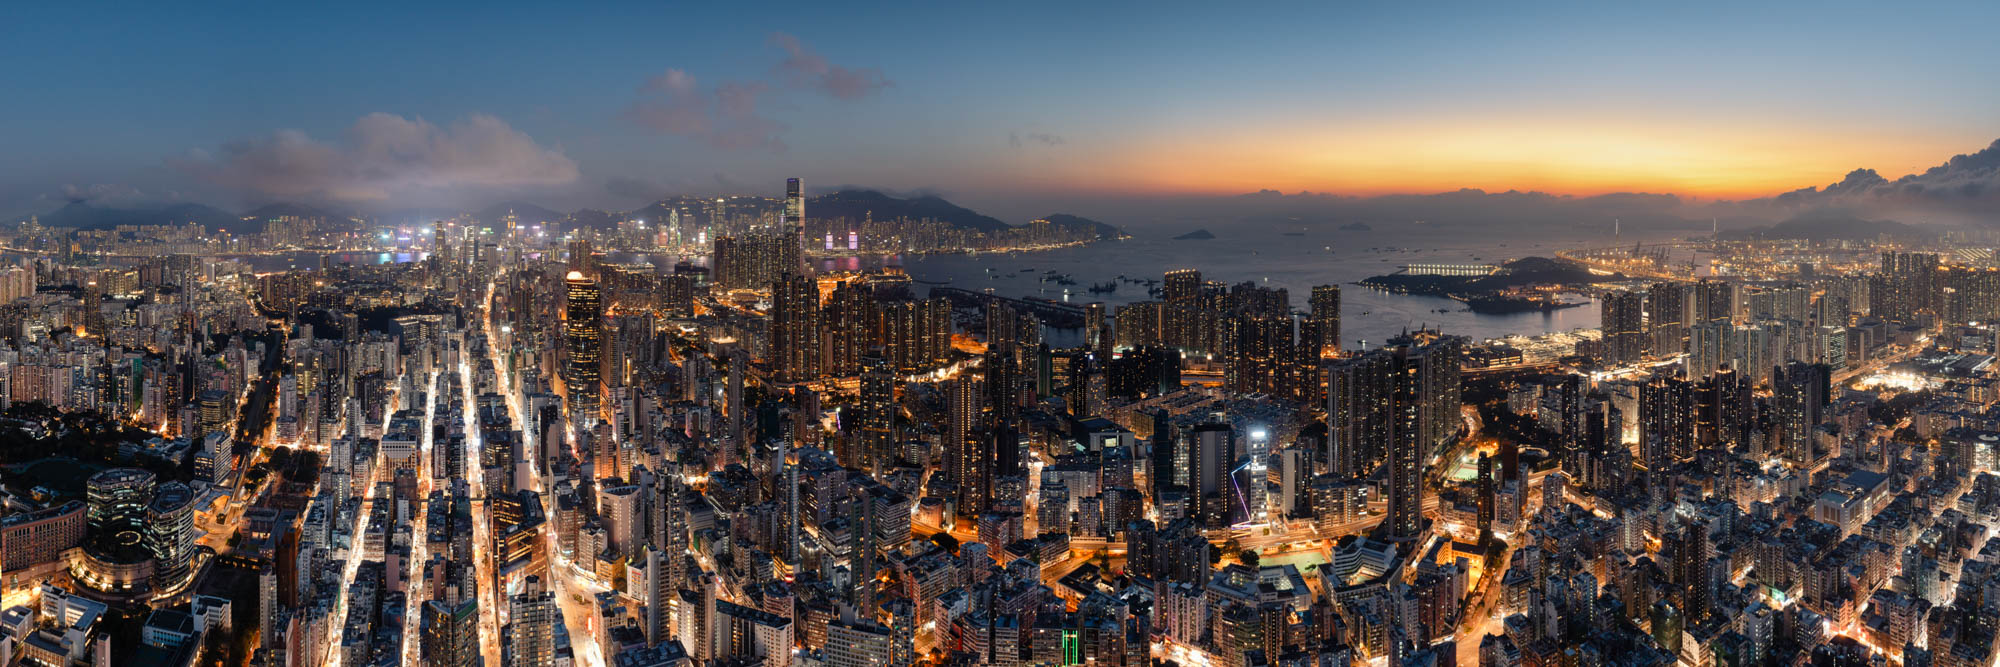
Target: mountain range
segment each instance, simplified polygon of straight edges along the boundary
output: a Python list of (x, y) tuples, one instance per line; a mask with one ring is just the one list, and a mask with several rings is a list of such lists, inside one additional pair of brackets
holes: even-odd
[[(86, 229), (106, 229), (122, 225), (183, 224), (193, 222), (235, 234), (258, 233), (268, 219), (286, 215), (337, 220), (361, 217), (353, 212), (293, 203), (273, 203), (239, 214), (200, 204), (188, 203), (120, 208), (95, 206), (75, 200), (57, 210), (38, 216), (42, 225)], [(900, 198), (872, 190), (852, 189), (811, 197), (806, 201), (809, 218), (931, 219), (991, 235), (1016, 226), (931, 195)], [(495, 224), (511, 213), (523, 224), (558, 222), (572, 226), (607, 230), (623, 219), (662, 220), (677, 212), (686, 224), (710, 223), (713, 199), (683, 195), (666, 198), (624, 214), (586, 208), (566, 214), (524, 201), (504, 201), (469, 213), (474, 220)], [(1102, 239), (1118, 239), (1123, 233), (1112, 225), (1069, 214), (1057, 213), (1042, 217), (1058, 227), (1088, 229)], [(722, 199), (729, 213), (776, 214), (782, 206), (781, 200), (761, 197), (730, 197)], [(374, 216), (385, 224), (441, 219), (456, 213), (426, 210), (397, 210)]]

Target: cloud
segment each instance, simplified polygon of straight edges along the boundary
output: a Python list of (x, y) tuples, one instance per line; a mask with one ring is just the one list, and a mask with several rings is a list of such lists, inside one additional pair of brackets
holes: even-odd
[(1978, 152), (1958, 155), (1919, 174), (1910, 174), (1891, 180), (1872, 169), (1855, 169), (1839, 181), (1820, 188), (1808, 187), (1764, 199), (1748, 201), (1744, 204), (1788, 211), (1817, 210), (1839, 210), (1870, 217), (1892, 217), (1907, 222), (1940, 222), (2000, 224), (1995, 212), (2000, 210), (2000, 139)]
[(604, 189), (607, 194), (617, 197), (652, 201), (660, 197), (669, 190), (660, 184), (640, 179), (621, 176), (612, 176), (605, 181)]
[(579, 178), (578, 165), (557, 148), (545, 147), (496, 117), (476, 113), (442, 128), (422, 119), (377, 112), (358, 119), (337, 143), (321, 142), (298, 130), (281, 130), (267, 136), (228, 143), (215, 152), (197, 151), (169, 163), (210, 183), (271, 197), (349, 201), (379, 201), (401, 196), (461, 190), (566, 185)]
[(791, 85), (817, 90), (838, 99), (851, 100), (861, 98), (882, 89), (893, 85), (878, 68), (849, 68), (833, 64), (806, 46), (794, 36), (783, 32), (773, 32), (769, 38), (769, 42), (786, 52), (786, 58), (775, 68), (781, 77)]
[[(59, 191), (42, 195), (40, 199), (54, 201), (85, 203), (108, 206), (119, 206), (153, 202), (161, 197), (152, 196), (135, 187), (124, 184), (71, 184), (64, 184)], [(169, 199), (177, 198), (176, 193), (170, 193)]]
[(758, 82), (725, 82), (708, 91), (702, 89), (693, 75), (678, 69), (670, 69), (647, 79), (639, 88), (639, 97), (622, 114), (627, 120), (658, 132), (692, 138), (717, 148), (740, 149), (760, 148), (781, 151), (785, 148), (780, 136), (787, 126), (760, 114), (757, 99), (768, 91), (768, 85)]
[(1015, 132), (1008, 132), (1008, 144), (1012, 147), (1018, 148), (1028, 144), (1035, 144), (1052, 147), (1066, 144), (1067, 140), (1064, 136), (1043, 132), (1033, 132), (1022, 134)]

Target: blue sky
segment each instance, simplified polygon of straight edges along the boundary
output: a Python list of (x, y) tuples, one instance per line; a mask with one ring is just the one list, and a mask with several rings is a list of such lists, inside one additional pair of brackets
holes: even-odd
[[(1407, 8), (1323, 3), (1245, 7), (1234, 3), (922, 3), (845, 6), (841, 3), (466, 3), (450, 6), (352, 2), (323, 5), (284, 3), (55, 3), (13, 8), (0, 34), (0, 88), (11, 92), (0, 131), (0, 213), (53, 209), (65, 187), (132, 199), (183, 197), (230, 207), (288, 198), (358, 199), (362, 205), (472, 205), (514, 195), (558, 206), (634, 207), (644, 192), (750, 190), (799, 174), (812, 183), (937, 190), (970, 204), (1021, 215), (1043, 202), (1086, 202), (1162, 193), (1222, 194), (1268, 188), (1374, 194), (1474, 187), (1584, 193), (1641, 190), (1734, 198), (1832, 182), (1854, 167), (1873, 167), (1894, 178), (2000, 138), (2000, 48), (1988, 33), (2000, 13), (1993, 2), (1912, 7), (1827, 3), (1709, 4), (1639, 7), (1589, 4)], [(574, 172), (458, 176), (458, 166), (424, 162), (423, 187), (327, 188), (244, 178), (228, 169), (229, 147), (296, 129), (351, 171), (382, 169), (382, 163), (352, 156), (356, 122), (374, 113), (427, 122), (439, 138), (474, 114), (497, 119), (536, 148), (574, 163)], [(672, 69), (692, 78), (690, 104), (714, 106), (720, 84), (754, 87), (758, 143), (719, 145), (712, 132), (667, 132), (634, 119), (645, 82)], [(887, 82), (841, 97), (791, 68), (773, 33), (786, 34), (826, 65)]]

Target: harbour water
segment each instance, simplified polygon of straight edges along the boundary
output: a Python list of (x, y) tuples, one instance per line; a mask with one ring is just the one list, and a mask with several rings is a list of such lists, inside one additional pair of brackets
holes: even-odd
[[(1179, 231), (1144, 233), (1127, 240), (1035, 252), (851, 257), (816, 260), (822, 269), (854, 270), (898, 265), (917, 281), (920, 295), (926, 285), (943, 285), (1016, 297), (1037, 297), (1077, 303), (1104, 302), (1113, 313), (1119, 305), (1152, 299), (1147, 285), (1118, 278), (1158, 281), (1166, 270), (1189, 268), (1200, 270), (1204, 279), (1232, 284), (1247, 282), (1287, 289), (1294, 309), (1305, 310), (1313, 286), (1334, 283), (1342, 286), (1342, 337), (1347, 348), (1377, 344), (1404, 331), (1426, 326), (1479, 340), (1519, 334), (1528, 336), (1599, 326), (1597, 304), (1545, 312), (1478, 314), (1452, 299), (1391, 293), (1352, 284), (1367, 277), (1394, 272), (1407, 263), (1497, 263), (1529, 256), (1550, 256), (1581, 242), (1550, 234), (1546, 239), (1510, 234), (1506, 240), (1481, 239), (1412, 225), (1388, 230), (1350, 231), (1327, 225), (1312, 227), (1244, 224), (1214, 228), (1215, 239), (1174, 240)], [(261, 272), (317, 267), (319, 254), (300, 253), (240, 258)], [(345, 253), (330, 256), (334, 262), (379, 263), (418, 261), (423, 253)], [(608, 259), (622, 263), (651, 263), (664, 269), (684, 258), (671, 255), (616, 253)], [(1090, 286), (1115, 283), (1115, 292), (1092, 293)], [(1052, 343), (1070, 339), (1068, 332), (1051, 332)]]

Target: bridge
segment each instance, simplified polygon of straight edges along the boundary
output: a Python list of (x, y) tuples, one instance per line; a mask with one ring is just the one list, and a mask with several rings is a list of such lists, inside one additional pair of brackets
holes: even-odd
[(1019, 312), (1033, 313), (1047, 326), (1062, 329), (1073, 329), (1083, 327), (1087, 318), (1085, 309), (1081, 306), (1041, 299), (1018, 299), (953, 287), (933, 286), (930, 290), (929, 296), (946, 298), (956, 306), (973, 307), (985, 307), (996, 304), (1007, 306)]
[(1500, 271), (1501, 267), (1489, 264), (1463, 263), (1413, 263), (1401, 265), (1396, 273), (1404, 275), (1425, 276), (1480, 277), (1491, 275)]

